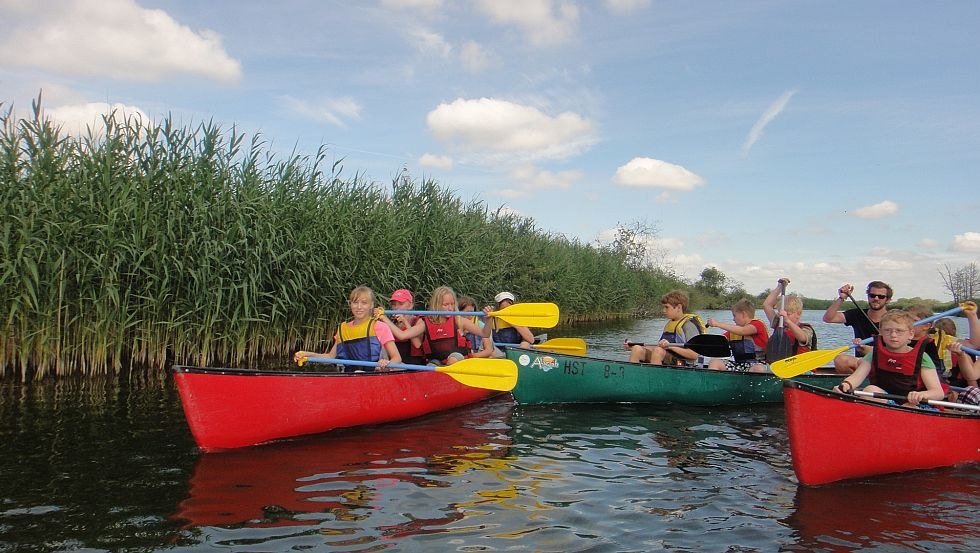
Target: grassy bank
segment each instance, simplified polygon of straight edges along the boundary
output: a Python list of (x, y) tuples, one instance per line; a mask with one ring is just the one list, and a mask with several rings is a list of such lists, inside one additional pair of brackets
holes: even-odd
[(677, 281), (654, 270), (627, 267), (625, 252), (572, 240), (537, 229), (529, 218), (489, 210), (479, 201), (465, 201), (433, 181), (417, 182), (403, 175), (388, 186), (342, 175), (340, 166), (325, 164), (326, 152), (280, 158), (261, 139), (210, 124), (182, 128), (169, 120), (155, 124), (109, 117), (93, 136), (78, 138), (63, 135), (35, 109), (33, 117), (17, 119), (8, 108), (0, 117), (0, 289), (2, 374), (24, 378), (73, 373), (93, 374), (142, 367), (159, 370), (172, 363), (247, 365), (268, 357), (285, 356), (300, 343), (322, 342), (345, 312), (345, 298), (352, 287), (365, 283), (384, 295), (401, 286), (412, 289), (421, 301), (438, 285), (447, 284), (484, 302), (501, 289), (515, 290), (523, 301), (555, 301), (566, 319), (609, 317), (655, 303)]

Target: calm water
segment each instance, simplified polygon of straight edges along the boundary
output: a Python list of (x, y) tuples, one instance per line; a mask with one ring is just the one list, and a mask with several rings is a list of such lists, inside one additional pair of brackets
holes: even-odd
[[(880, 551), (975, 551), (980, 549), (980, 468), (974, 466), (920, 472), (804, 489), (793, 478), (781, 408), (723, 409), (665, 409), (644, 405), (518, 407), (506, 396), (463, 409), (398, 424), (349, 430), (221, 454), (201, 455), (194, 447), (171, 382), (152, 379), (115, 384), (63, 380), (25, 388), (5, 381), (0, 390), (0, 551), (655, 551), (846, 551), (865, 547)], [(663, 321), (635, 321), (612, 325), (580, 326), (551, 334), (585, 336), (592, 355), (625, 356), (622, 340), (657, 337)], [(823, 348), (844, 343), (831, 332), (845, 328), (817, 326)], [(728, 319), (726, 313), (705, 314)]]

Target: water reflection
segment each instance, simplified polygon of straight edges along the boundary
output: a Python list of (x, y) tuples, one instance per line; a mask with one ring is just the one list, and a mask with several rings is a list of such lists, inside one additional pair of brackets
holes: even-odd
[(977, 514), (980, 510), (980, 468), (966, 466), (885, 476), (861, 481), (845, 482), (818, 487), (798, 487), (794, 502), (794, 512), (784, 521), (798, 533), (798, 546), (802, 551), (834, 551), (904, 545), (910, 550), (977, 550), (980, 546), (980, 539), (976, 530)]
[(540, 506), (529, 520), (511, 522), (517, 525), (512, 531), (545, 540), (549, 550), (616, 550), (627, 542), (630, 550), (651, 550), (668, 546), (691, 551), (724, 550), (733, 547), (771, 551), (774, 543), (788, 538), (789, 532), (773, 520), (787, 505), (786, 497), (792, 494), (791, 469), (785, 455), (784, 436), (774, 424), (771, 410), (752, 411), (736, 409), (660, 409), (646, 405), (580, 406), (517, 406), (513, 419), (515, 468), (521, 469), (528, 484), (520, 487), (523, 504)]
[[(331, 432), (322, 436), (221, 453), (201, 455), (194, 467), (188, 486), (188, 496), (170, 517), (183, 522), (185, 528), (265, 529), (280, 527), (306, 527), (329, 539), (333, 547), (460, 530), (451, 526), (467, 517), (467, 511), (488, 502), (512, 496), (514, 492), (499, 474), (508, 468), (509, 439), (506, 432), (511, 405), (510, 398), (502, 397), (474, 406), (403, 423)], [(438, 490), (458, 486), (463, 478), (476, 484), (465, 494), (453, 493), (455, 501), (440, 500)], [(271, 533), (230, 533), (224, 531), (214, 534), (240, 541), (245, 535), (270, 540)], [(279, 534), (279, 538), (290, 539), (294, 532)]]

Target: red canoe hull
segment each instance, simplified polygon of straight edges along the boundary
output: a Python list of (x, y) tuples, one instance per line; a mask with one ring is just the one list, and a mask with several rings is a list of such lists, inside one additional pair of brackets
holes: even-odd
[(794, 470), (798, 480), (805, 485), (817, 485), (842, 480), (980, 461), (980, 415), (942, 413), (883, 404), (851, 396), (845, 396), (797, 382), (787, 380), (784, 384), (786, 421)]
[(174, 378), (189, 427), (199, 448), (208, 451), (245, 447), (284, 438), (319, 433), (338, 428), (375, 424), (407, 419), (480, 401), (497, 392), (462, 385), (445, 373), (412, 371), (350, 374), (318, 373), (291, 373), (228, 369), (178, 367), (173, 368)]

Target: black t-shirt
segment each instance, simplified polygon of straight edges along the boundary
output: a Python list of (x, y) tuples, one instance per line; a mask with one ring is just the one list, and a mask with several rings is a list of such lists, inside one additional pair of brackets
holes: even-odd
[(855, 308), (844, 311), (845, 322), (844, 324), (853, 328), (855, 338), (865, 339), (877, 335), (878, 331), (875, 325), (871, 322), (867, 316), (867, 310), (862, 310)]

